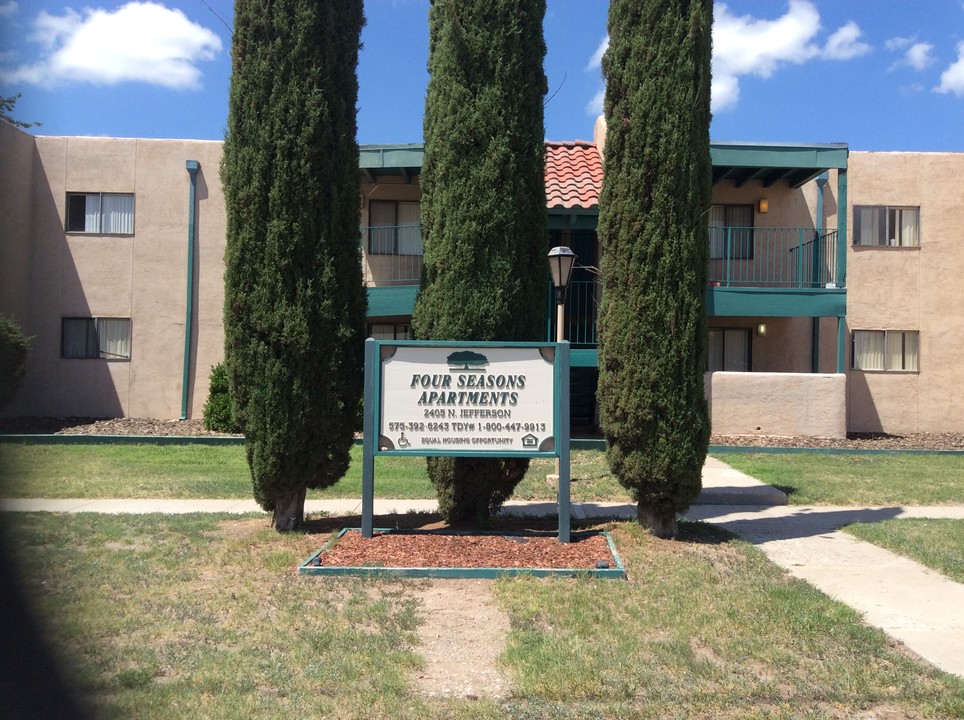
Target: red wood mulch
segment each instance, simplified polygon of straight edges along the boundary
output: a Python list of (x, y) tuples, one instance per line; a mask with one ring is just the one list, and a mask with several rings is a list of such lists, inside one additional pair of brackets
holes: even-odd
[(598, 534), (573, 535), (571, 543), (562, 543), (552, 536), (473, 534), (460, 535), (437, 533), (375, 533), (371, 539), (363, 538), (359, 530), (351, 530), (344, 533), (337, 543), (320, 554), (320, 565), (334, 567), (357, 567), (370, 566), (418, 568), (521, 568), (596, 569), (599, 563), (607, 563), (604, 567), (616, 567), (606, 537)]

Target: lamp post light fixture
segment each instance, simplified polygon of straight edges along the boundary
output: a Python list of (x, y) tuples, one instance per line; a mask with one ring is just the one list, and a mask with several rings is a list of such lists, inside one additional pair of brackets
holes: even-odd
[(566, 293), (576, 256), (570, 248), (563, 246), (552, 247), (548, 255), (551, 276), (555, 291), (555, 300), (557, 307), (557, 325), (556, 340), (561, 343), (565, 338), (565, 327), (564, 322)]
[[(555, 301), (557, 306), (556, 323), (556, 342), (563, 342), (565, 338), (565, 305), (567, 290), (572, 270), (577, 256), (569, 247), (557, 246), (550, 250), (548, 256), (552, 281), (555, 289)], [(556, 457), (554, 463), (554, 476), (549, 476), (550, 484), (555, 483), (557, 490), (560, 474), (560, 459)], [(569, 382), (567, 377), (564, 382)]]

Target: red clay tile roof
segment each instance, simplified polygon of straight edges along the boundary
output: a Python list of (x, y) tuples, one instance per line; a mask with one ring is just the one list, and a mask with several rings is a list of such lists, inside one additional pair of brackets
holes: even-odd
[(546, 141), (545, 177), (547, 208), (598, 208), (603, 173), (602, 163), (595, 144), (584, 141), (556, 142)]

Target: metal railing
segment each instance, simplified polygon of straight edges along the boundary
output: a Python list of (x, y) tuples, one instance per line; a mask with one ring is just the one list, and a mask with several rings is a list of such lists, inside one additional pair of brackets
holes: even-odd
[[(568, 285), (565, 310), (565, 337), (574, 347), (593, 346), (597, 344), (596, 328), (601, 286), (596, 280), (572, 281)], [(556, 341), (556, 319), (554, 290), (550, 282), (548, 293), (547, 318), (547, 341)]]
[(362, 272), (366, 287), (419, 284), (423, 265), (423, 245), (420, 225), (400, 225), (396, 226), (361, 226), (362, 262)]
[(710, 228), (710, 245), (709, 278), (711, 285), (727, 287), (821, 288), (836, 286), (837, 230), (821, 231), (809, 228), (721, 227)]

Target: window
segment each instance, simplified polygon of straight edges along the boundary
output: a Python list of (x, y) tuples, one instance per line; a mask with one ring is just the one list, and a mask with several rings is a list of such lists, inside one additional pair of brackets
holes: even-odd
[(131, 320), (126, 318), (62, 318), (62, 357), (70, 359), (99, 358), (114, 360), (131, 360)]
[(410, 340), (410, 330), (408, 324), (378, 323), (369, 324), (369, 336), (378, 340)]
[(387, 201), (373, 201), (369, 204), (368, 252), (372, 254), (393, 255), (408, 255), (419, 256), (423, 255), (423, 247), (420, 224), (420, 206), (418, 202)]
[(709, 223), (710, 245), (710, 259), (753, 259), (753, 205), (713, 205), (710, 209)]
[(862, 246), (918, 247), (920, 243), (919, 230), (919, 207), (854, 206), (854, 245)]
[(134, 230), (134, 196), (130, 194), (84, 193), (67, 193), (67, 216), (65, 226), (67, 232), (98, 234), (109, 234), (132, 235)]
[(901, 371), (916, 372), (919, 368), (919, 333), (915, 331), (863, 330), (854, 330), (852, 334), (853, 349), (852, 358), (852, 368), (858, 370)]
[(750, 329), (729, 329), (711, 328), (708, 332), (708, 352), (707, 371), (712, 372), (721, 371), (744, 372), (750, 372)]

